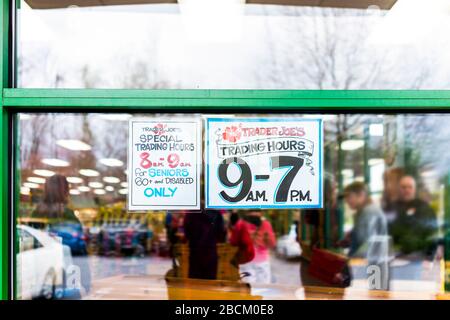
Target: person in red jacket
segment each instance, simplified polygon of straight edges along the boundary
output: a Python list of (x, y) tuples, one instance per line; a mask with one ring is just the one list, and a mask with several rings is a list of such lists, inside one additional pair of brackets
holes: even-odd
[(236, 266), (247, 263), (253, 260), (255, 256), (255, 252), (252, 239), (250, 235), (249, 230), (246, 223), (240, 218), (237, 212), (232, 212), (230, 216), (230, 224), (229, 243), (233, 246), (237, 246), (238, 250), (236, 254), (231, 263)]
[(271, 274), (270, 257), (270, 250), (276, 245), (276, 239), (270, 222), (263, 218), (261, 211), (251, 211), (246, 215), (244, 219), (252, 240), (255, 252), (254, 258), (250, 262), (240, 265), (240, 272), (248, 274), (248, 278), (245, 279), (251, 283), (270, 283), (272, 278)]

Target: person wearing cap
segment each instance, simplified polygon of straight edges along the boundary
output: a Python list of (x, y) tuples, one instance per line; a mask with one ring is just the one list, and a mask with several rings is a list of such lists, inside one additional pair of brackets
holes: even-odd
[(369, 287), (373, 289), (383, 290), (387, 290), (389, 285), (388, 274), (388, 247), (387, 224), (386, 219), (383, 212), (377, 205), (373, 203), (366, 185), (361, 182), (354, 182), (345, 187), (343, 196), (347, 205), (356, 212), (353, 217), (354, 221), (354, 227), (349, 233), (346, 238), (346, 243), (349, 247), (349, 257), (354, 258), (358, 257), (367, 259), (368, 264), (365, 275), (369, 276), (374, 267), (379, 271), (380, 277), (376, 282), (375, 286), (371, 287), (369, 282)]

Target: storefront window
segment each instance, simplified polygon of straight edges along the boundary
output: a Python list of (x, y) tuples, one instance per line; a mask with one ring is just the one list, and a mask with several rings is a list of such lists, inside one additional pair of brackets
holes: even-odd
[(450, 70), (449, 53), (449, 4), (445, 1), (399, 0), (395, 1), (372, 1), (373, 6), (365, 7), (358, 5), (359, 1), (339, 1), (339, 8), (304, 6), (311, 1), (288, 1), (290, 5), (274, 0), (271, 5), (237, 1), (223, 1), (187, 0), (162, 4), (157, 1), (63, 1), (21, 0), (17, 15), (17, 86), (23, 88), (124, 88), (147, 89), (327, 89), (361, 90), (366, 89), (450, 89), (448, 75)]
[[(379, 297), (428, 298), (440, 292), (442, 283), (442, 228), (448, 200), (443, 196), (448, 184), (450, 154), (447, 147), (450, 137), (449, 116), (441, 114), (300, 114), (296, 115), (270, 114), (184, 114), (18, 113), (17, 152), (19, 174), (16, 178), (16, 226), (18, 240), (16, 250), (16, 297), (24, 299), (39, 297), (69, 299), (212, 299), (243, 299), (366, 298), (374, 294)], [(324, 209), (256, 209), (181, 211), (127, 211), (127, 153), (129, 120), (135, 117), (151, 119), (166, 118), (176, 119), (241, 118), (322, 118), (324, 126)], [(248, 232), (247, 239), (238, 232), (243, 224)]]

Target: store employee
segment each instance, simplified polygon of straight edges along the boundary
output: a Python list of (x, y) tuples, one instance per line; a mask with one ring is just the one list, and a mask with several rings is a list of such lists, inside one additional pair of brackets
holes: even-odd
[(405, 176), (400, 179), (399, 186), (399, 199), (394, 205), (396, 217), (389, 227), (394, 240), (394, 244), (399, 248), (401, 254), (419, 254), (427, 257), (431, 257), (435, 250), (437, 242), (437, 235), (438, 227), (436, 214), (429, 204), (417, 197), (417, 193), (416, 182), (414, 178), (410, 176)]

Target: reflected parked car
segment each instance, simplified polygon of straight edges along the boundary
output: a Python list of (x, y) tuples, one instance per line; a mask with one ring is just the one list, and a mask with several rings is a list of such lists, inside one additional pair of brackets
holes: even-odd
[(151, 238), (152, 234), (147, 228), (142, 225), (138, 224), (130, 224), (124, 228), (119, 229), (116, 234), (116, 242), (119, 252), (125, 254), (129, 254), (139, 256), (144, 256), (146, 251), (147, 243), (147, 239)]
[(76, 223), (64, 222), (66, 223), (52, 224), (49, 228), (49, 232), (61, 238), (63, 244), (68, 246), (71, 250), (72, 255), (87, 255), (86, 236), (80, 224)]
[(55, 238), (46, 233), (24, 225), (18, 225), (17, 228), (19, 243), (19, 253), (17, 254), (18, 290), (22, 299), (43, 298), (47, 299), (60, 298), (64, 295), (64, 271), (68, 265), (72, 265), (72, 259), (69, 247), (63, 244)]
[(147, 251), (147, 241), (152, 238), (152, 232), (144, 225), (139, 223), (121, 222), (114, 221), (114, 222), (103, 224), (98, 230), (94, 229), (91, 232), (91, 242), (95, 237), (98, 248), (98, 252), (102, 255), (120, 255), (124, 254), (128, 255), (143, 256)]

